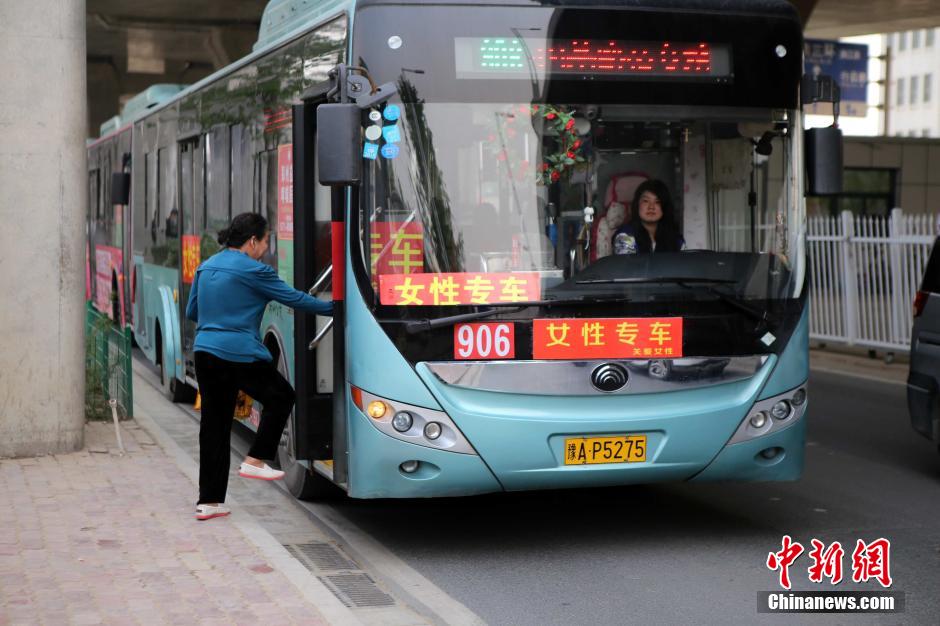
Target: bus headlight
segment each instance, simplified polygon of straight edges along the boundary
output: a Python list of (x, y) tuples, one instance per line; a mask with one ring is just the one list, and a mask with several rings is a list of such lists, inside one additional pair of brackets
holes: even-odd
[(766, 413), (762, 411), (756, 413), (751, 416), (749, 422), (755, 429), (759, 429), (763, 428), (767, 421)]
[(803, 418), (807, 408), (805, 382), (802, 385), (768, 398), (756, 401), (750, 408), (743, 418), (727, 445), (736, 444), (771, 435), (796, 424)]
[(392, 425), (395, 430), (402, 433), (410, 430), (414, 422), (412, 415), (406, 411), (399, 411), (394, 416), (392, 420)]
[(473, 455), (477, 455), (476, 451), (447, 413), (441, 410), (414, 405), (375, 395), (350, 384), (350, 400), (363, 415), (370, 418), (368, 422), (384, 435), (412, 444), (444, 451)]
[(388, 410), (387, 406), (384, 402), (377, 400), (369, 403), (367, 409), (367, 414), (374, 419), (380, 419), (384, 417)]
[(774, 419), (781, 420), (788, 418), (791, 414), (791, 408), (789, 402), (786, 400), (780, 400), (772, 406), (770, 412)]
[(430, 422), (425, 425), (424, 431), (424, 436), (431, 440), (434, 440), (441, 436), (442, 432), (442, 429), (440, 424), (436, 422)]

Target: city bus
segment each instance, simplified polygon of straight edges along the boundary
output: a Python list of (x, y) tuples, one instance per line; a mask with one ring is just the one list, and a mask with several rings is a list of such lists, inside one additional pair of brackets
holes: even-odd
[[(676, 481), (772, 481), (797, 479), (802, 473), (807, 409), (808, 341), (804, 196), (835, 190), (842, 162), (838, 128), (804, 130), (802, 102), (828, 99), (825, 81), (803, 77), (801, 22), (788, 1), (647, 0), (545, 3), (360, 0), (271, 0), (264, 13), (258, 42), (250, 55), (192, 86), (154, 93), (91, 149), (112, 155), (99, 169), (112, 171), (112, 230), (123, 210), (123, 240), (112, 239), (108, 260), (92, 235), (99, 214), (90, 212), (90, 258), (108, 268), (116, 256), (125, 276), (91, 281), (91, 299), (131, 326), (141, 351), (158, 367), (168, 396), (178, 401), (194, 395), (193, 326), (182, 315), (197, 264), (217, 252), (216, 234), (236, 213), (259, 211), (272, 224), (269, 263), (286, 282), (336, 304), (331, 321), (270, 304), (261, 323), (260, 336), (298, 396), (278, 457), (289, 487), (297, 497), (409, 498)], [(257, 427), (256, 402), (245, 425)]]

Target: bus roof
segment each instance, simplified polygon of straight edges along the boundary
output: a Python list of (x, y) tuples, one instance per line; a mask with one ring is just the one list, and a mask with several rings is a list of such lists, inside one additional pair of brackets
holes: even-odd
[(120, 127), (121, 123), (121, 118), (119, 115), (115, 115), (100, 125), (99, 132), (99, 137), (103, 137), (108, 134), (116, 130)]
[[(302, 35), (306, 30), (342, 13), (350, 13), (357, 7), (412, 4), (463, 5), (471, 4), (466, 0), (270, 0), (263, 13), (259, 36), (250, 54), (219, 70), (192, 85), (154, 85), (130, 100), (125, 106), (118, 121), (118, 126), (130, 123), (212, 83), (263, 56), (269, 51)], [(634, 8), (644, 10), (654, 10), (699, 12), (703, 11), (765, 16), (772, 15), (800, 20), (797, 11), (788, 0), (551, 0), (542, 0), (543, 5), (549, 7), (569, 6)], [(519, 0), (486, 0), (489, 6), (519, 6)]]
[[(783, 17), (791, 17), (798, 20), (798, 12), (788, 0), (544, 0), (530, 4), (539, 4), (547, 8), (576, 7), (607, 7), (632, 8), (650, 10), (700, 12), (716, 12), (761, 15), (777, 15)], [(469, 5), (474, 3), (467, 0), (359, 0), (356, 6), (395, 5), (409, 4), (414, 5), (428, 4), (441, 5)], [(520, 6), (520, 0), (487, 0), (486, 5), (503, 5)], [(271, 0), (272, 4), (280, 0)]]
[(354, 0), (270, 0), (264, 10), (259, 31), (259, 37), (252, 49), (257, 51), (278, 40), (285, 35), (307, 24), (311, 25), (319, 20), (333, 15), (342, 10), (347, 10), (354, 4)]
[(149, 87), (133, 97), (125, 104), (120, 114), (110, 118), (99, 126), (99, 139), (103, 138), (144, 115), (147, 111), (169, 100), (188, 87), (188, 85), (176, 84), (157, 84)]
[(155, 84), (133, 97), (124, 105), (120, 116), (123, 121), (128, 122), (140, 116), (143, 112), (156, 106), (170, 99), (188, 87), (188, 85), (180, 84)]

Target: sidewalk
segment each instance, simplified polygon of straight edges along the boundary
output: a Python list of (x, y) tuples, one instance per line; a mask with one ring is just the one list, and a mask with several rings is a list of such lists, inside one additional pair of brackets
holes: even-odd
[(0, 462), (0, 624), (188, 624), (223, 625), (359, 623), (353, 615), (235, 502), (232, 516), (201, 522), (194, 520), (194, 486), (176, 456), (181, 453), (172, 441), (157, 441), (134, 421), (121, 423), (126, 455), (119, 454), (112, 423), (91, 423), (86, 426), (86, 449), (77, 453)]

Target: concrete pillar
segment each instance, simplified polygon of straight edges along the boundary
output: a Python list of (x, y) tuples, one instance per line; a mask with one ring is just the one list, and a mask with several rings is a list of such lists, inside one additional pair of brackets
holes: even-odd
[(86, 129), (85, 0), (0, 0), (0, 457), (27, 456), (73, 451), (81, 447), (84, 418), (84, 363), (83, 352), (86, 179), (85, 134)]

